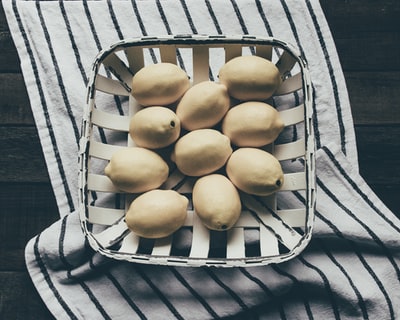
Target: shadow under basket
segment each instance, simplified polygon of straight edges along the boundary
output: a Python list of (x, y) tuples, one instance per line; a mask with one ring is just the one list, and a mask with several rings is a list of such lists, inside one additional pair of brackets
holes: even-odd
[[(253, 36), (212, 36), (186, 35), (180, 36), (146, 37), (121, 41), (100, 52), (95, 59), (87, 90), (87, 103), (83, 112), (82, 131), (79, 156), (79, 210), (81, 225), (88, 242), (94, 250), (110, 258), (146, 264), (184, 266), (218, 266), (222, 267), (257, 266), (288, 261), (302, 252), (310, 241), (313, 227), (315, 202), (315, 149), (312, 123), (312, 88), (306, 62), (290, 44), (276, 38)], [(168, 237), (152, 240), (139, 237), (127, 228), (124, 217), (129, 204), (136, 195), (119, 191), (104, 173), (104, 169), (114, 152), (121, 148), (134, 145), (129, 135), (129, 120), (141, 108), (130, 93), (132, 76), (145, 65), (160, 62), (170, 62), (178, 65), (187, 72), (192, 84), (207, 80), (218, 81), (218, 71), (226, 61), (241, 55), (257, 55), (272, 61), (279, 69), (283, 82), (272, 97), (266, 101), (278, 110), (285, 124), (285, 129), (274, 143), (264, 147), (281, 162), (284, 173), (284, 182), (280, 190), (273, 195), (262, 197), (241, 193), (242, 209), (241, 215), (234, 227), (226, 231), (209, 231), (201, 222), (192, 206), (191, 193), (195, 178), (185, 176), (172, 166), (169, 178), (162, 188), (175, 190), (189, 198), (188, 214), (184, 226)]]

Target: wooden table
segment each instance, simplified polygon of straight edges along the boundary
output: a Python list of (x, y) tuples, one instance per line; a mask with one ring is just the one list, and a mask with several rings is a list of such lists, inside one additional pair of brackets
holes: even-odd
[[(344, 72), (351, 102), (359, 153), (360, 172), (371, 187), (390, 209), (400, 215), (400, 26), (400, 2), (396, 0), (320, 0), (332, 31)], [(35, 289), (27, 273), (24, 261), (24, 248), (28, 240), (58, 219), (58, 213), (24, 83), (16, 51), (5, 18), (3, 9), (0, 4), (0, 210), (0, 319), (48, 319), (52, 318)]]

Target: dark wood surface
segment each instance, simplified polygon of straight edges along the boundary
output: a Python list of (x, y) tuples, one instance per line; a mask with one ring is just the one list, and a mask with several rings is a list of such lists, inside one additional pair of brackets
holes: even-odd
[[(396, 0), (320, 0), (335, 41), (346, 79), (354, 121), (359, 154), (360, 173), (376, 193), (392, 211), (400, 215), (400, 48), (400, 2)], [(8, 28), (3, 9), (0, 4), (0, 210), (0, 319), (51, 319), (51, 316), (35, 289), (27, 273), (24, 260), (24, 248), (28, 240), (58, 219), (57, 209), (40, 145), (20, 67), (17, 53)]]

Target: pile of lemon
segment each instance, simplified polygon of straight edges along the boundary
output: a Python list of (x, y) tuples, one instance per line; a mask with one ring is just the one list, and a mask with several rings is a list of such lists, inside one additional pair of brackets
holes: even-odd
[(105, 173), (117, 188), (125, 192), (140, 194), (132, 202), (125, 216), (128, 227), (138, 235), (147, 238), (158, 238), (167, 236), (179, 229), (186, 221), (188, 198), (175, 191), (162, 189), (162, 185), (168, 179), (170, 168), (160, 150), (170, 149), (170, 159), (183, 174), (196, 178), (192, 192), (193, 208), (206, 227), (212, 230), (228, 230), (237, 222), (242, 209), (240, 192), (256, 195), (269, 195), (280, 189), (283, 183), (283, 172), (278, 160), (262, 148), (275, 140), (283, 129), (284, 124), (275, 108), (264, 102), (272, 96), (281, 83), (281, 77), (278, 69), (271, 61), (257, 56), (240, 56), (228, 61), (219, 69), (219, 81), (205, 81), (192, 85), (185, 71), (172, 63), (159, 63), (145, 66), (133, 76), (131, 93), (142, 107), (130, 120), (129, 133), (136, 147), (126, 147), (114, 154), (105, 169)]

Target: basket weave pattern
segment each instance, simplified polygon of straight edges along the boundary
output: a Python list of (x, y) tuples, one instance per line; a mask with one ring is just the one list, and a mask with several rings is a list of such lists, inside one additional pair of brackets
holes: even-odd
[[(311, 85), (306, 62), (289, 44), (277, 39), (252, 36), (229, 37), (221, 36), (191, 36), (147, 37), (122, 41), (99, 53), (95, 59), (87, 91), (87, 103), (84, 109), (79, 157), (79, 186), (80, 218), (83, 231), (93, 249), (111, 258), (142, 263), (187, 266), (253, 266), (286, 261), (296, 256), (307, 246), (312, 234), (315, 202), (314, 139), (312, 128)], [(266, 146), (266, 150), (270, 152), (283, 164), (285, 181), (280, 191), (271, 196), (261, 197), (242, 194), (243, 209), (239, 220), (232, 229), (222, 232), (210, 231), (204, 227), (192, 207), (188, 207), (188, 216), (184, 226), (170, 237), (154, 240), (142, 239), (130, 231), (125, 224), (124, 217), (127, 208), (135, 195), (121, 193), (104, 174), (103, 169), (113, 153), (119, 148), (134, 145), (128, 133), (130, 117), (141, 108), (130, 93), (132, 75), (148, 63), (171, 62), (180, 65), (188, 74), (193, 85), (205, 80), (217, 81), (218, 70), (226, 60), (245, 54), (255, 54), (273, 61), (278, 68), (284, 81), (269, 103), (276, 107), (285, 123), (285, 133), (273, 144)], [(190, 199), (194, 178), (186, 177), (174, 168), (163, 188), (176, 190)]]

